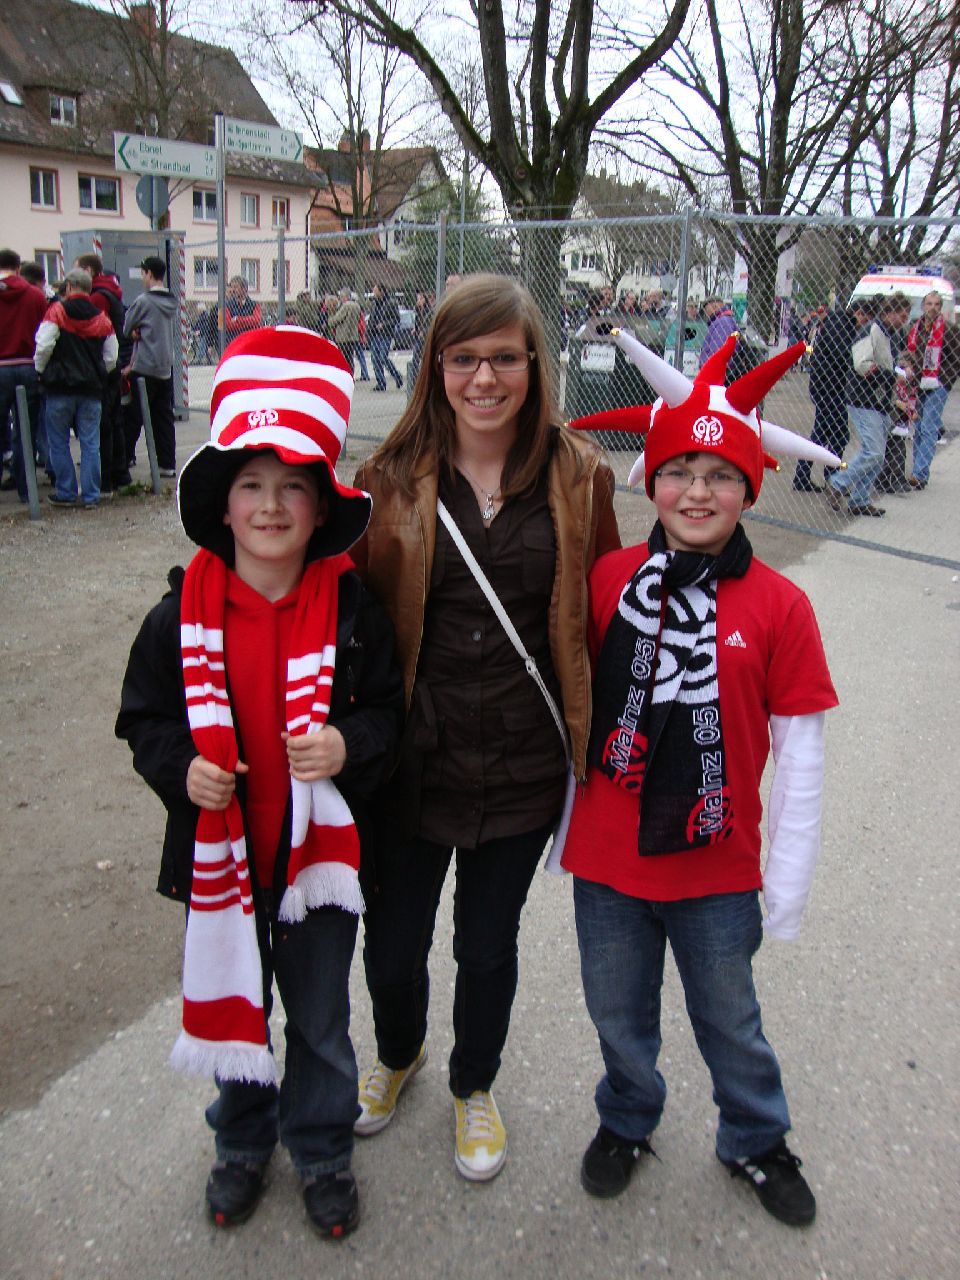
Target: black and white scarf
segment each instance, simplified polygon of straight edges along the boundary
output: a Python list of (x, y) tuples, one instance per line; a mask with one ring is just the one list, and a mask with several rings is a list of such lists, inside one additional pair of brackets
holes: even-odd
[(650, 556), (625, 585), (603, 641), (596, 672), (589, 763), (639, 800), (638, 851), (641, 856), (681, 852), (715, 844), (732, 835), (734, 821), (726, 775), (717, 675), (716, 630), (716, 580), (745, 575), (754, 553), (741, 525), (718, 556), (667, 550), (663, 528), (658, 520), (648, 540)]

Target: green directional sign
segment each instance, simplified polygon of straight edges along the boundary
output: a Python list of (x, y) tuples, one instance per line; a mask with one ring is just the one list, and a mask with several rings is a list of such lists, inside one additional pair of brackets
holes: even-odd
[(302, 163), (303, 144), (301, 136), (295, 132), (268, 125), (225, 117), (224, 122), (226, 150), (233, 153), (255, 155), (296, 163)]
[(217, 153), (215, 148), (181, 141), (114, 132), (115, 168), (120, 172), (216, 181), (217, 175)]

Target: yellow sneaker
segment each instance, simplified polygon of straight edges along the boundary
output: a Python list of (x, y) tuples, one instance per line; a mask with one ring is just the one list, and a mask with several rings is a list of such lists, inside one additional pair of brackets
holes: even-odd
[(485, 1181), (497, 1176), (505, 1161), (507, 1144), (506, 1132), (496, 1102), (491, 1092), (476, 1091), (465, 1099), (454, 1098), (456, 1114), (456, 1139), (455, 1164), (462, 1176), (471, 1181)]
[(395, 1114), (398, 1097), (406, 1084), (421, 1068), (427, 1060), (427, 1049), (423, 1044), (416, 1058), (407, 1068), (393, 1070), (378, 1060), (372, 1070), (361, 1078), (359, 1089), (359, 1103), (362, 1111), (354, 1124), (354, 1133), (360, 1136), (370, 1136), (380, 1131), (388, 1125)]

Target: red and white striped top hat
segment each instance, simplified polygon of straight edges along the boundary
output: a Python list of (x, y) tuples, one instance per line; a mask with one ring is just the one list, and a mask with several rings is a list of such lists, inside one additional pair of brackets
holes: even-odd
[(307, 550), (307, 561), (345, 551), (364, 533), (373, 503), (367, 493), (340, 484), (334, 470), (345, 441), (354, 384), (351, 367), (335, 345), (308, 329), (286, 325), (247, 331), (229, 344), (215, 373), (211, 403), (211, 439), (186, 462), (177, 485), (181, 522), (190, 539), (232, 563), (234, 538), (222, 520), (230, 483), (253, 451), (271, 450), (286, 464), (315, 468), (329, 507), (327, 522), (313, 536)]

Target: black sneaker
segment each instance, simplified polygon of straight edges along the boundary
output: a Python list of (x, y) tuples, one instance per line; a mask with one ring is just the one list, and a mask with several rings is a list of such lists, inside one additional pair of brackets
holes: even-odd
[(357, 1184), (351, 1170), (343, 1170), (335, 1173), (323, 1174), (307, 1179), (303, 1185), (303, 1199), (307, 1215), (314, 1228), (323, 1236), (334, 1239), (342, 1238), (356, 1227), (359, 1219), (359, 1198)]
[(586, 1151), (581, 1164), (581, 1184), (588, 1193), (598, 1198), (611, 1198), (623, 1192), (629, 1183), (635, 1165), (643, 1153), (654, 1155), (648, 1140), (628, 1141), (601, 1125)]
[(792, 487), (794, 491), (805, 492), (819, 493), (823, 491), (823, 486), (808, 480), (802, 480), (794, 479)]
[(77, 499), (62, 497), (55, 493), (47, 494), (47, 502), (56, 507), (75, 508), (79, 505)]
[(227, 1227), (241, 1223), (248, 1219), (256, 1207), (264, 1186), (264, 1166), (219, 1161), (213, 1166), (207, 1182), (205, 1195), (208, 1211), (215, 1225), (219, 1227)]
[(776, 1146), (763, 1154), (740, 1161), (723, 1162), (730, 1171), (732, 1177), (740, 1177), (751, 1183), (764, 1209), (783, 1223), (793, 1226), (806, 1226), (814, 1221), (816, 1210), (815, 1197), (800, 1172), (802, 1161), (789, 1150), (782, 1138)]

